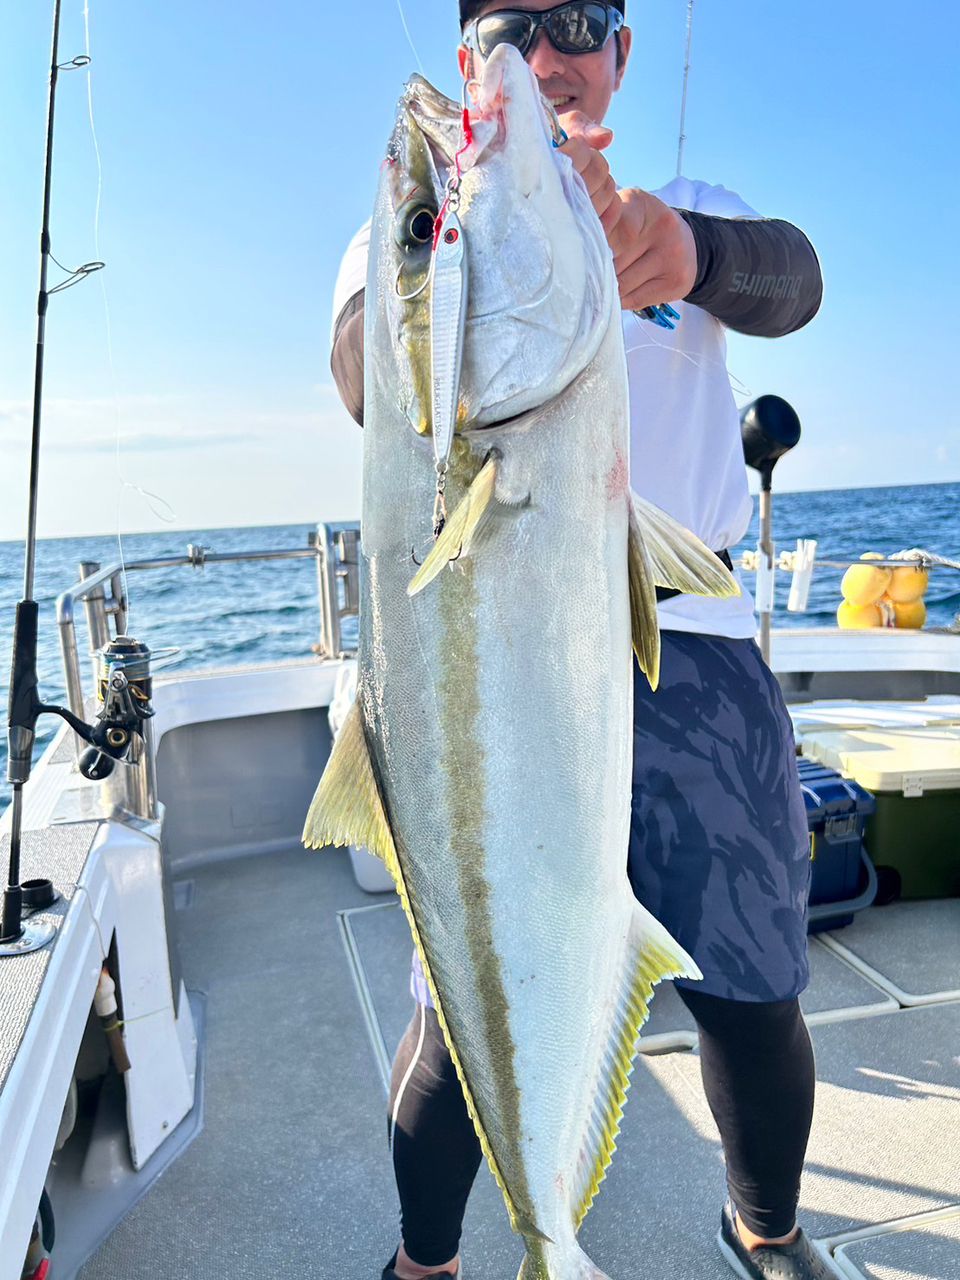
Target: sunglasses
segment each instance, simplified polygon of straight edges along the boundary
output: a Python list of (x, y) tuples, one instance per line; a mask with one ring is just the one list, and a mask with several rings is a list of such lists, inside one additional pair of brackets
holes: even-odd
[(620, 11), (605, 3), (572, 1), (544, 11), (500, 10), (483, 15), (467, 26), (463, 34), (464, 44), (486, 59), (497, 45), (506, 43), (515, 46), (524, 58), (531, 47), (538, 31), (543, 28), (555, 49), (563, 54), (572, 55), (595, 52), (603, 47), (614, 33), (621, 29), (625, 19)]

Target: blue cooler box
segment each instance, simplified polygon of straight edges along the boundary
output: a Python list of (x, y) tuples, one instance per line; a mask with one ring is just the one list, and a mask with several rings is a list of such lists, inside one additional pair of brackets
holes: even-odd
[(864, 826), (876, 807), (873, 796), (857, 783), (843, 777), (834, 769), (800, 757), (798, 767), (811, 844), (812, 872), (809, 933), (840, 928), (850, 924), (856, 911), (870, 905), (876, 896), (876, 874), (863, 843)]

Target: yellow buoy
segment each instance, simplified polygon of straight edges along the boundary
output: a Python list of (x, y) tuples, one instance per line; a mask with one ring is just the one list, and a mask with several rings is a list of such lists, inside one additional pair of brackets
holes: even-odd
[(922, 598), (901, 602), (894, 600), (893, 607), (896, 619), (897, 628), (918, 629), (923, 628), (926, 618), (926, 608)]
[(845, 599), (840, 605), (837, 611), (837, 624), (842, 629), (868, 629), (882, 626), (883, 622), (881, 611), (876, 603), (855, 604)]
[[(889, 568), (862, 564), (849, 566), (843, 577), (841, 584), (841, 591), (846, 603), (856, 606), (867, 606), (876, 603), (886, 591), (893, 573)], [(878, 553), (867, 553), (860, 558), (864, 561), (884, 558)], [(880, 625), (871, 623), (864, 625)]]
[(929, 578), (929, 572), (916, 566), (907, 566), (893, 569), (891, 580), (885, 592), (894, 603), (906, 603), (919, 601), (927, 589)]

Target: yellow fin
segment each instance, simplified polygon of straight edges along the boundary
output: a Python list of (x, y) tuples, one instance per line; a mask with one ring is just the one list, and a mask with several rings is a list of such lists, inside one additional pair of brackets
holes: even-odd
[(632, 503), (629, 510), (628, 541), (628, 569), (632, 638), (638, 664), (647, 677), (651, 689), (656, 689), (659, 681), (660, 651), (660, 635), (656, 607), (654, 571)]
[(709, 548), (693, 533), (658, 507), (632, 493), (633, 514), (651, 565), (655, 586), (674, 589), (690, 595), (726, 598), (741, 595), (740, 587), (735, 577)]
[(578, 1180), (574, 1189), (575, 1229), (579, 1228), (594, 1199), (612, 1160), (635, 1058), (637, 1036), (648, 1015), (653, 986), (667, 978), (681, 977), (698, 980), (703, 977), (694, 961), (651, 914), (637, 903), (631, 922), (621, 988), (617, 1001), (606, 1052), (596, 1090), (593, 1112), (578, 1164)]
[(546, 1240), (535, 1228), (519, 1215), (502, 1174), (485, 1130), (456, 1045), (453, 1038), (425, 949), (412, 900), (400, 862), (391, 841), (391, 855), (384, 860), (394, 880), (400, 901), (409, 925), (414, 945), (419, 956), (441, 1030), (459, 1080), (468, 1114), (473, 1124), (483, 1153), (503, 1197), (513, 1230), (519, 1233)]
[(302, 839), (308, 847), (351, 844), (366, 848), (383, 860), (395, 884), (432, 997), (441, 1029), (459, 1079), (468, 1111), (484, 1154), (504, 1198), (513, 1228), (533, 1238), (539, 1237), (535, 1227), (520, 1217), (509, 1193), (483, 1126), (434, 981), (410, 894), (391, 831), (370, 756), (362, 713), (362, 690), (357, 695), (336, 739), (307, 816)]
[(309, 848), (318, 848), (328, 845), (340, 846), (350, 844), (367, 849), (382, 859), (389, 868), (396, 855), (389, 823), (371, 761), (364, 727), (360, 692), (352, 705), (337, 737), (307, 815), (301, 841)]
[(407, 594), (412, 597), (434, 579), (447, 564), (467, 554), (489, 511), (493, 500), (497, 470), (496, 460), (491, 456), (475, 477), (463, 498), (449, 517), (434, 545), (407, 588)]

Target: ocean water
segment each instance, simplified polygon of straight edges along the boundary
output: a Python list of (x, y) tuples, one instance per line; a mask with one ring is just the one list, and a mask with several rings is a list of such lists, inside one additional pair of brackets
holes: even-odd
[[(154, 650), (177, 646), (176, 669), (197, 669), (307, 657), (320, 636), (315, 561), (298, 561), (210, 565), (202, 570), (185, 567), (129, 574), (128, 585), (131, 606), (128, 630)], [(774, 534), (779, 549), (792, 548), (797, 538), (817, 538), (819, 559), (851, 559), (868, 550), (889, 554), (917, 545), (955, 559), (960, 558), (960, 483), (774, 495)], [(38, 667), (41, 697), (50, 704), (65, 701), (55, 614), (55, 597), (77, 580), (80, 559), (112, 564), (119, 558), (116, 537), (41, 540), (38, 544), (35, 595), (40, 607)], [(306, 524), (272, 527), (164, 532), (124, 536), (123, 548), (126, 561), (185, 554), (188, 542), (199, 543), (215, 552), (305, 547), (309, 530)], [(0, 544), (0, 704), (5, 709), (15, 607), (22, 592), (23, 544), (9, 542)], [(785, 612), (790, 575), (778, 575), (776, 625), (822, 626), (834, 623), (842, 571), (822, 569), (815, 572), (807, 612), (799, 616)], [(928, 626), (949, 626), (960, 612), (960, 573), (944, 570), (933, 574), (927, 596)], [(0, 759), (0, 811), (9, 802), (10, 790), (6, 782), (6, 716), (4, 712)], [(60, 719), (44, 715), (39, 722), (35, 758), (60, 725)], [(82, 613), (77, 625), (85, 689), (90, 689), (90, 667)], [(740, 550), (757, 544), (756, 499), (754, 517)]]

